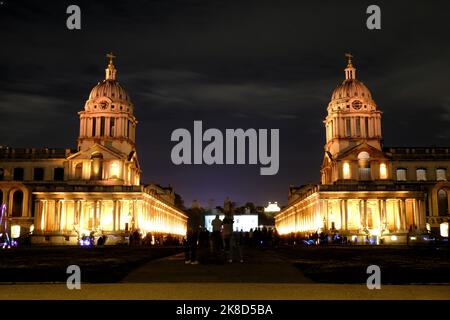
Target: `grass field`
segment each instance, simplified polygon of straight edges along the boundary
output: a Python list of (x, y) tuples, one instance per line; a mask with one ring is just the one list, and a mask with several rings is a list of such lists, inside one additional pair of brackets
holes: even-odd
[(117, 246), (94, 247), (90, 248), (60, 246), (62, 247), (24, 247), (0, 251), (0, 282), (65, 282), (68, 276), (66, 272), (68, 265), (77, 265), (81, 268), (82, 274), (82, 278), (84, 282), (108, 283), (119, 281), (133, 269), (146, 262), (181, 252), (183, 248), (169, 247), (139, 247)]
[(450, 284), (450, 252), (449, 248), (403, 247), (380, 246), (374, 247), (331, 247), (327, 246), (321, 247), (281, 247), (277, 252), (287, 259), (304, 273), (307, 278), (319, 283), (365, 283), (368, 277), (366, 270), (369, 265), (378, 265), (381, 270), (381, 280), (383, 284), (416, 284), (445, 283)]

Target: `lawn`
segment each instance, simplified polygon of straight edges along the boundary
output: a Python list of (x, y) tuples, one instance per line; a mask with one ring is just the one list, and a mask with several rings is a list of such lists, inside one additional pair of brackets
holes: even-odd
[(72, 247), (63, 246), (59, 247), (22, 247), (6, 250), (0, 250), (0, 282), (66, 282), (68, 275), (66, 272), (68, 265), (78, 265), (81, 269), (81, 274), (82, 282), (103, 283), (108, 283), (120, 281), (125, 276), (134, 268), (146, 262), (181, 252), (183, 248), (177, 247), (139, 247), (117, 246), (94, 247), (90, 248), (84, 247)]
[(365, 283), (369, 275), (366, 272), (368, 265), (378, 265), (381, 270), (381, 283), (386, 284), (411, 284), (450, 283), (450, 250), (446, 248), (433, 248), (389, 247), (385, 246), (369, 247), (365, 246), (357, 247), (330, 247), (326, 246), (320, 247), (315, 246), (311, 247), (297, 246), (299, 247), (281, 247), (277, 252), (286, 258), (312, 280), (319, 283)]

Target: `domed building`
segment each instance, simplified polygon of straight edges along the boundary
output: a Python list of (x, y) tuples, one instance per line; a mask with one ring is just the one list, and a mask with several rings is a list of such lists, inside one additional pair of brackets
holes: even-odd
[(448, 235), (448, 228), (450, 201), (450, 147), (419, 148), (415, 147), (396, 148), (383, 146), (382, 128), (381, 123), (382, 113), (366, 85), (357, 79), (356, 69), (353, 65), (352, 57), (349, 53), (343, 82), (334, 89), (327, 107), (327, 114), (324, 122), (326, 137), (324, 148), (324, 156), (320, 172), (321, 184), (290, 187), (287, 206), (275, 217), (276, 225), (281, 235), (295, 234), (301, 237), (307, 237), (313, 234), (327, 235), (331, 238), (350, 241), (361, 244), (372, 243), (392, 243), (397, 244), (424, 241), (429, 238), (429, 234)]
[(138, 232), (142, 235), (165, 235), (182, 236), (186, 233), (187, 217), (175, 204), (175, 193), (171, 187), (165, 188), (154, 184), (143, 185), (140, 178), (141, 172), (136, 149), (135, 136), (137, 121), (134, 112), (134, 106), (128, 93), (117, 80), (117, 71), (113, 63), (113, 55), (108, 53), (109, 61), (106, 70), (105, 79), (94, 86), (90, 93), (82, 111), (78, 113), (80, 122), (77, 149), (21, 148), (0, 147), (0, 195), (8, 220), (9, 232), (17, 229), (22, 237), (31, 234), (31, 242), (39, 244), (76, 244), (83, 236), (107, 236), (106, 244), (124, 243), (131, 233)]

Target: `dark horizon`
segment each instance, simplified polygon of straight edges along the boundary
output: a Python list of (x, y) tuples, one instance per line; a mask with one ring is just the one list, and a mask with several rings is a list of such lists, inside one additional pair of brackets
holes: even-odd
[[(216, 1), (136, 1), (131, 5), (124, 1), (96, 3), (78, 2), (82, 12), (82, 30), (70, 31), (65, 27), (67, 3), (37, 3), (22, 1), (5, 1), (0, 7), (0, 35), (3, 40), (0, 55), (0, 144), (15, 147), (75, 147), (78, 133), (78, 112), (82, 109), (92, 87), (104, 78), (107, 52), (114, 52), (119, 81), (130, 95), (138, 121), (137, 134), (137, 150), (143, 172), (142, 182), (173, 186), (188, 207), (195, 198), (205, 207), (212, 198), (220, 207), (226, 197), (242, 206), (247, 201), (263, 206), (270, 200), (285, 205), (289, 186), (318, 182), (325, 134), (322, 122), (333, 90), (344, 79), (345, 53), (352, 51), (358, 78), (368, 86), (382, 113), (384, 146), (450, 146), (450, 93), (448, 86), (450, 43), (445, 40), (450, 30), (447, 20), (450, 4), (442, 0), (431, 3), (401, 1), (394, 3), (382, 1), (377, 3), (382, 9), (382, 30), (370, 31), (365, 26), (367, 1), (324, 2)], [(179, 127), (192, 131), (194, 120), (202, 120), (205, 128), (251, 128), (280, 129), (280, 170), (276, 176), (259, 176), (260, 165), (175, 166), (171, 163), (170, 152), (175, 143), (170, 141), (170, 133)]]

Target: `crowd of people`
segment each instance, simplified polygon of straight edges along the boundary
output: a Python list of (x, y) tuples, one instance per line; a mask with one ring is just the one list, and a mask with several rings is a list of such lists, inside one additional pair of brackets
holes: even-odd
[(185, 249), (185, 264), (191, 264), (206, 263), (211, 262), (220, 263), (224, 261), (231, 263), (234, 261), (244, 262), (243, 250), (243, 246), (250, 247), (259, 247), (278, 246), (280, 238), (275, 228), (266, 228), (266, 227), (251, 229), (247, 231), (233, 229), (233, 219), (230, 217), (225, 217), (222, 221), (218, 214), (211, 223), (212, 232), (209, 232), (205, 226), (189, 227), (184, 243)]

